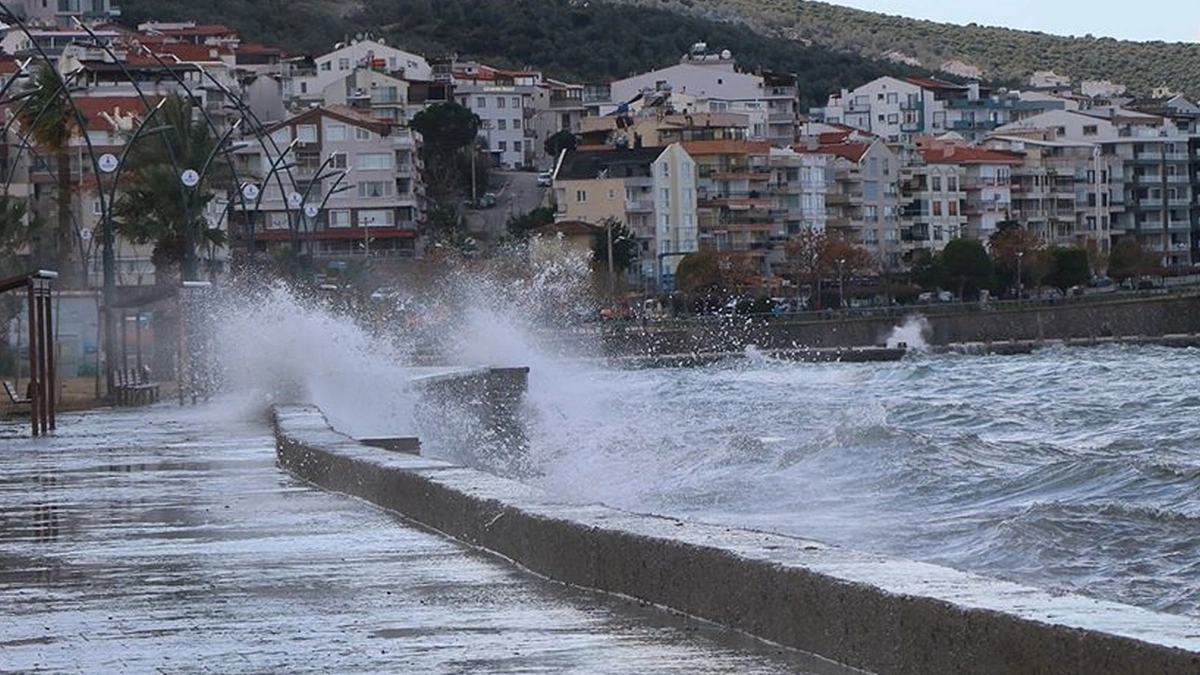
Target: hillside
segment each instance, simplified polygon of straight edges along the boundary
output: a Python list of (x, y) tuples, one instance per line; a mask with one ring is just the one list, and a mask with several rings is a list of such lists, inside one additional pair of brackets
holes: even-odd
[(1129, 86), (1131, 93), (1145, 94), (1163, 84), (1196, 98), (1200, 96), (1200, 44), (1120, 41), (1111, 38), (1063, 37), (1041, 33), (972, 25), (962, 26), (874, 13), (807, 0), (604, 0), (633, 6), (662, 8), (712, 20), (742, 23), (766, 34), (872, 57), (906, 58), (927, 68), (940, 69), (943, 64), (956, 61), (979, 68), (983, 78), (1005, 81), (1021, 80), (1035, 70), (1049, 70), (1072, 77), (1076, 83), (1084, 79), (1109, 80)]
[(261, 41), (302, 52), (322, 52), (348, 37), (364, 32), (386, 38), (390, 44), (421, 53), (452, 53), (504, 67), (535, 67), (551, 76), (577, 82), (604, 81), (674, 64), (694, 42), (705, 41), (715, 48), (732, 50), (742, 67), (799, 74), (802, 105), (823, 104), (828, 93), (844, 86), (855, 86), (884, 74), (927, 76), (932, 70), (896, 64), (818, 45), (807, 46), (784, 37), (764, 37), (748, 25), (657, 8), (570, 0), (361, 0), (353, 3), (335, 0), (211, 0), (201, 3), (178, 0), (122, 0), (125, 21), (132, 24), (149, 19), (218, 22), (239, 30), (247, 40)]

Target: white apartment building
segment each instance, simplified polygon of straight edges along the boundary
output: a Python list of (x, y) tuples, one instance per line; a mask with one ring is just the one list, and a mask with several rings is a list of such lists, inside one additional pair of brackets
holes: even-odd
[(747, 139), (766, 141), (778, 146), (790, 145), (794, 141), (797, 116), (797, 91), (795, 77), (772, 74), (758, 75), (738, 72), (732, 55), (727, 51), (717, 54), (709, 53), (704, 43), (697, 43), (679, 64), (612, 82), (608, 90), (609, 102), (596, 108), (601, 115), (616, 111), (619, 104), (631, 102), (636, 98), (669, 92), (679, 100), (680, 109), (671, 111), (678, 114), (697, 113), (735, 113), (749, 116)]
[(459, 104), (469, 109), (479, 117), (481, 122), (480, 139), (485, 143), (495, 166), (512, 169), (534, 164), (536, 153), (536, 139), (526, 134), (526, 126), (535, 114), (534, 100), (538, 89), (531, 85), (473, 82), (456, 84), (454, 94)]
[(358, 40), (346, 45), (340, 45), (332, 51), (314, 58), (311, 65), (295, 67), (291, 73), (283, 78), (283, 92), (285, 99), (300, 103), (321, 101), (326, 88), (335, 82), (342, 80), (357, 68), (373, 70), (408, 80), (432, 80), (432, 68), (424, 57), (389, 46), (380, 41), (372, 40)]

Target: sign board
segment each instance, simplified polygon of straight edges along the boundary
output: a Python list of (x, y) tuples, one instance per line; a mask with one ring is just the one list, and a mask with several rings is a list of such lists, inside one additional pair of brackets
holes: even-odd
[(307, 217), (311, 218), (315, 218), (319, 212), (319, 208), (313, 204), (309, 204), (304, 206), (304, 212)]
[(302, 205), (303, 201), (303, 197), (300, 192), (292, 191), (287, 196), (287, 201), (290, 207), (294, 208), (298, 208)]
[(105, 173), (112, 173), (118, 167), (119, 161), (117, 157), (110, 153), (105, 153), (98, 158), (97, 163), (100, 170)]
[(260, 193), (260, 190), (258, 186), (252, 183), (246, 183), (242, 185), (241, 190), (242, 196), (247, 200), (253, 201), (257, 199)]
[(92, 233), (91, 229), (87, 228), (82, 228), (79, 232), (80, 239), (84, 241), (89, 241), (92, 237)]
[(180, 175), (180, 179), (183, 185), (190, 188), (196, 186), (200, 181), (200, 176), (194, 169), (185, 169)]

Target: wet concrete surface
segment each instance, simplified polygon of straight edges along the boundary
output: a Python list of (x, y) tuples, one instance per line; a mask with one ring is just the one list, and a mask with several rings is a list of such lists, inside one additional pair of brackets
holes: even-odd
[(0, 421), (0, 673), (798, 673), (840, 675), (857, 672), (633, 601), (572, 588), (533, 575), (504, 560), (437, 535), (359, 500), (325, 492), (293, 479), (276, 467), (273, 440), (265, 419), (235, 419), (213, 408), (178, 408), (162, 405), (149, 409), (61, 415), (55, 436), (31, 440), (18, 421)]

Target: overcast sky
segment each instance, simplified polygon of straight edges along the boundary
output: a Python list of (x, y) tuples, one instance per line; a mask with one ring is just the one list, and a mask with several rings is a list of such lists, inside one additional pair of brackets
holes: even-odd
[(1089, 33), (1095, 36), (1134, 40), (1160, 40), (1172, 42), (1200, 42), (1200, 0), (1028, 0), (993, 0), (989, 2), (973, 2), (969, 0), (825, 0), (830, 3), (891, 14), (961, 24), (972, 23), (1059, 34), (1082, 36)]

